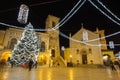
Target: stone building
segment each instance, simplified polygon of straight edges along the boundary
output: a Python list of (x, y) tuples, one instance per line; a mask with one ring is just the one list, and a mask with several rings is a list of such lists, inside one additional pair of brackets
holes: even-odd
[[(70, 38), (71, 38), (69, 42), (69, 46), (70, 44), (69, 48), (65, 49), (65, 56), (64, 54), (65, 60), (69, 63), (73, 62), (71, 63), (76, 64), (102, 64), (104, 63), (104, 59), (103, 59), (106, 55), (110, 57), (110, 59), (113, 59), (114, 57), (114, 52), (112, 50), (108, 50), (107, 45), (106, 47), (106, 43), (107, 43), (105, 38), (102, 37), (105, 37), (105, 33), (104, 30), (98, 30), (98, 29), (97, 27), (96, 31), (91, 31), (87, 29), (84, 28), (83, 25), (82, 25), (80, 30), (73, 35), (70, 34)], [(104, 46), (101, 46), (101, 44), (104, 44)], [(99, 39), (100, 38), (102, 39)]]
[(95, 39), (99, 38), (99, 33), (95, 33), (84, 28), (83, 29), (83, 25), (82, 28), (76, 33), (72, 36), (69, 36), (72, 38), (78, 41), (80, 42), (78, 42), (71, 40), (70, 41), (70, 55), (72, 56), (72, 60), (71, 61), (75, 64), (101, 64), (103, 63), (102, 60), (101, 47), (99, 46), (100, 42), (100, 40), (90, 41), (92, 42), (86, 42), (89, 40)]

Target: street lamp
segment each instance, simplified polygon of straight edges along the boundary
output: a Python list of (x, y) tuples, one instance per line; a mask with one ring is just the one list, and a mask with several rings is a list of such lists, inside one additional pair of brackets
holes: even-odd
[(49, 57), (49, 67), (53, 66), (52, 65), (52, 59), (51, 58), (52, 54), (50, 52)]
[(72, 55), (68, 56), (70, 57), (70, 62), (72, 62)]
[(72, 59), (72, 55), (68, 56), (70, 57), (70, 61), (69, 66), (72, 67), (73, 66)]
[(52, 55), (53, 54), (50, 54), (50, 58)]

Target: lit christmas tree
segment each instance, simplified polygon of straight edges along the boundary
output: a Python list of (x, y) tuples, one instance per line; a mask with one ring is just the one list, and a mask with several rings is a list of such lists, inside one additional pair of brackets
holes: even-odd
[(10, 58), (10, 60), (14, 62), (14, 64), (19, 65), (23, 64), (28, 63), (31, 58), (34, 62), (35, 63), (39, 54), (39, 53), (38, 38), (34, 30), (32, 25), (31, 24), (30, 22), (25, 28), (24, 32), (22, 33), (22, 37), (21, 38), (17, 43), (14, 48), (12, 52), (12, 54)]

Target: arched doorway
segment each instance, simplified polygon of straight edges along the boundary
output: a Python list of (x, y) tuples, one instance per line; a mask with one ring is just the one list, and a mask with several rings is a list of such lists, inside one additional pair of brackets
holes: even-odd
[(46, 55), (42, 54), (38, 56), (38, 64), (43, 65), (47, 63), (46, 61), (47, 61)]
[(82, 64), (87, 64), (88, 60), (87, 55), (87, 50), (88, 49), (84, 48), (81, 50), (81, 54)]
[(40, 47), (40, 52), (45, 52), (46, 46), (45, 48), (45, 43), (46, 42), (42, 41)]
[(1, 61), (3, 61), (7, 62), (9, 57), (11, 56), (11, 51), (6, 51), (4, 52), (3, 52), (1, 57)]
[(86, 54), (82, 54), (82, 64), (87, 64), (87, 55)]
[(103, 63), (105, 66), (109, 66), (109, 63), (111, 56), (107, 54), (104, 54), (103, 57)]

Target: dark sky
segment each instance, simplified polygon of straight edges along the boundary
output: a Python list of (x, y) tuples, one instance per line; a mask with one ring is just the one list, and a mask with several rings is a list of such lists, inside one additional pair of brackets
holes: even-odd
[[(61, 18), (61, 20), (66, 16), (68, 12), (72, 9), (79, 0), (2, 0), (0, 3), (0, 22), (6, 23), (9, 24), (19, 26), (24, 26), (22, 27), (26, 26), (21, 24), (17, 21), (18, 11), (19, 13), (19, 8), (21, 4), (25, 4), (28, 5), (30, 10), (29, 13), (28, 21), (32, 23), (35, 29), (36, 28), (45, 28), (45, 20), (48, 14), (50, 14)], [(60, 27), (60, 31), (67, 35), (70, 33), (74, 34), (76, 32), (81, 29), (81, 23), (83, 23), (85, 28), (90, 30), (95, 31), (97, 27), (100, 29), (105, 29), (105, 34), (108, 35), (114, 33), (118, 31), (120, 31), (120, 26), (116, 24), (110, 20), (100, 12), (93, 6), (88, 1), (71, 17), (64, 25)], [(116, 15), (120, 18), (120, 6), (118, 0), (99, 0)], [(114, 41), (115, 44), (120, 44), (120, 34), (109, 38), (107, 38), (107, 43), (110, 41)], [(68, 46), (68, 40), (62, 37), (61, 38), (61, 45), (66, 44), (65, 47), (69, 47)], [(116, 47), (115, 45), (115, 52), (119, 51), (120, 49), (120, 47)], [(5, 29), (6, 27), (7, 26), (0, 25), (0, 29)], [(97, 4), (96, 0), (91, 0), (93, 1)], [(120, 21), (119, 22), (120, 24)]]

